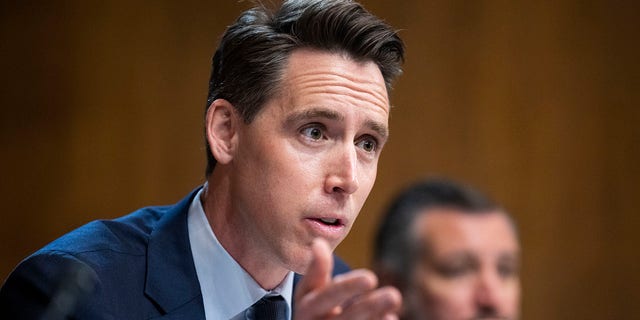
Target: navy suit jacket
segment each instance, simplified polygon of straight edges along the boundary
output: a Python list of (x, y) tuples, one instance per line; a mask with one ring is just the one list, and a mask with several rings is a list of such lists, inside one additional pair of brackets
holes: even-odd
[[(42, 319), (42, 313), (57, 310), (66, 317), (77, 319), (205, 319), (201, 292), (194, 264), (188, 235), (187, 220), (188, 209), (197, 190), (175, 205), (143, 208), (119, 219), (94, 221), (67, 234), (49, 244), (20, 263), (7, 279), (0, 291), (0, 311), (10, 319)], [(346, 272), (349, 268), (335, 256), (334, 274)], [(301, 277), (296, 274), (296, 282)]]

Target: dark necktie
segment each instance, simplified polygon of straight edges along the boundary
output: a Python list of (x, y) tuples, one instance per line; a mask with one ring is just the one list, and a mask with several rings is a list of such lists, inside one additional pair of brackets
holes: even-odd
[(245, 314), (247, 320), (287, 320), (287, 304), (283, 297), (279, 295), (275, 296), (266, 296), (261, 299), (253, 305), (247, 310)]

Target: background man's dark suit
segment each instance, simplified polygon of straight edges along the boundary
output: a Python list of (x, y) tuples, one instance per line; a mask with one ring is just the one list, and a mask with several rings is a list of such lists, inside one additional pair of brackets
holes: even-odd
[[(0, 307), (4, 315), (20, 314), (23, 320), (26, 313), (29, 318), (40, 319), (42, 314), (50, 305), (52, 298), (78, 318), (89, 319), (149, 319), (162, 317), (162, 319), (205, 319), (202, 298), (190, 247), (187, 224), (187, 213), (197, 189), (176, 205), (144, 208), (118, 219), (94, 221), (54, 241), (25, 260), (16, 268), (0, 290)], [(349, 270), (345, 263), (335, 258), (334, 275)]]

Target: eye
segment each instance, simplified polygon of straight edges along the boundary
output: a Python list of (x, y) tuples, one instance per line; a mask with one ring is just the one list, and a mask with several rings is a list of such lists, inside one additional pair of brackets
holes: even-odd
[(478, 271), (479, 267), (477, 262), (472, 258), (465, 255), (461, 257), (455, 257), (451, 259), (446, 259), (438, 261), (433, 262), (434, 269), (439, 276), (446, 279), (453, 279), (462, 278), (473, 274)]
[(322, 139), (324, 136), (323, 129), (317, 125), (313, 125), (315, 126), (304, 127), (306, 128), (301, 129), (301, 134), (306, 137), (312, 140), (317, 140), (315, 141)]
[(497, 266), (497, 271), (500, 276), (500, 277), (505, 278), (516, 277), (518, 274), (518, 269), (516, 266), (509, 264), (501, 264)]
[(461, 266), (440, 266), (437, 270), (440, 275), (445, 278), (458, 278), (463, 276), (473, 271), (473, 268), (470, 266), (463, 265)]
[(370, 137), (365, 137), (356, 143), (357, 146), (361, 148), (365, 151), (369, 153), (373, 153), (373, 152), (377, 151), (378, 145), (377, 141), (374, 138)]

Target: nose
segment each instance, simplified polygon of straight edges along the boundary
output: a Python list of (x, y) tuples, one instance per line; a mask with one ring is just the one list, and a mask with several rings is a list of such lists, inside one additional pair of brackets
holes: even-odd
[(328, 173), (325, 183), (325, 191), (328, 193), (353, 194), (358, 188), (359, 184), (357, 176), (358, 170), (357, 148), (352, 144), (346, 144), (343, 146), (335, 148), (335, 152), (330, 154)]
[(475, 292), (475, 301), (477, 308), (478, 314), (485, 316), (497, 316), (503, 312), (501, 299), (502, 293), (500, 278), (495, 272), (485, 271), (480, 274)]

